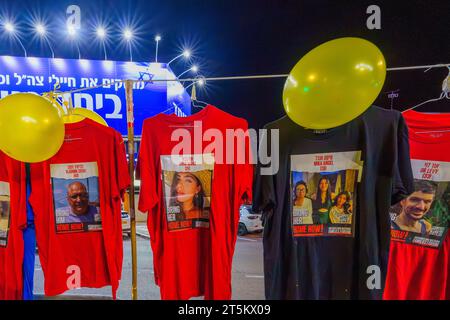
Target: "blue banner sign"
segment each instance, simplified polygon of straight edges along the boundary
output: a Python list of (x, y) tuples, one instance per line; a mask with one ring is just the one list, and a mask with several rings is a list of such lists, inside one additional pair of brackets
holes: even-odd
[(143, 120), (159, 113), (173, 113), (179, 116), (185, 116), (190, 114), (190, 97), (179, 81), (155, 81), (153, 80), (176, 79), (175, 75), (165, 63), (144, 63), (74, 59), (47, 58), (0, 56), (0, 94), (1, 98), (16, 92), (32, 92), (40, 94), (46, 92), (52, 91), (56, 83), (60, 84), (60, 91), (64, 92), (74, 90), (93, 87), (97, 88), (62, 95), (65, 101), (72, 101), (73, 107), (83, 107), (95, 111), (105, 119), (109, 125), (125, 135), (127, 134), (126, 113), (125, 84), (122, 80), (145, 80), (154, 82), (136, 82), (133, 86), (134, 118), (136, 136), (141, 134)]

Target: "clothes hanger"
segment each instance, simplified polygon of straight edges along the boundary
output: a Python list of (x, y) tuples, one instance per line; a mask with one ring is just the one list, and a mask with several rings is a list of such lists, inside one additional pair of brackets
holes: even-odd
[(49, 99), (52, 103), (59, 111), (64, 123), (74, 123), (79, 122), (85, 119), (85, 116), (81, 115), (82, 114), (77, 114), (76, 110), (73, 106), (72, 99), (71, 95), (69, 98), (69, 102), (63, 100), (60, 94), (60, 85), (57, 81), (54, 86), (52, 91), (41, 94), (46, 98)]
[(444, 99), (449, 99), (450, 101), (450, 66), (446, 67), (448, 68), (449, 72), (447, 76), (444, 80), (442, 84), (442, 92), (438, 98), (431, 99), (418, 104), (402, 112), (403, 113), (417, 108), (425, 104), (432, 102), (438, 101)]
[[(450, 66), (447, 66), (449, 72), (447, 76), (444, 80), (442, 84), (442, 92), (438, 98), (436, 98), (425, 101), (402, 112), (403, 113), (421, 106), (430, 102), (440, 101), (441, 100), (446, 99), (450, 100)], [(450, 129), (446, 130), (442, 130), (424, 131), (420, 131), (414, 133), (420, 134), (441, 133), (443, 133), (450, 132)]]
[(58, 93), (60, 88), (60, 86), (59, 82), (56, 82), (54, 86), (52, 91), (42, 93), (42, 96), (47, 99), (57, 108), (59, 112), (61, 117), (65, 114), (65, 110), (63, 106), (62, 105), (62, 101), (61, 97)]
[(64, 123), (75, 123), (80, 122), (86, 118), (86, 117), (77, 113), (76, 114), (76, 110), (73, 106), (72, 101), (72, 97), (69, 97), (69, 101), (64, 101), (63, 103), (66, 108), (67, 112), (67, 113), (62, 116)]
[(204, 109), (209, 103), (202, 101), (198, 100), (197, 97), (196, 91), (196, 87), (195, 83), (193, 83), (191, 93), (191, 103), (194, 108)]
[[(60, 83), (56, 83), (52, 91), (43, 95), (48, 98), (58, 109), (61, 113), (61, 117), (64, 123), (74, 123), (79, 122), (85, 119), (85, 116), (77, 114), (72, 110), (74, 110), (72, 102), (72, 97), (70, 96), (68, 101), (64, 101), (61, 96), (57, 92), (60, 87)], [(82, 138), (72, 138), (65, 136), (64, 142), (76, 141), (77, 140), (82, 140)]]
[[(67, 112), (67, 115), (66, 113), (62, 117), (64, 123), (76, 123), (81, 121), (87, 118), (83, 116), (78, 114), (74, 113), (74, 109), (72, 105), (72, 99), (70, 96), (69, 101), (71, 102), (65, 101), (63, 103), (66, 108)], [(64, 141), (65, 142), (69, 142), (73, 141), (82, 140), (82, 138), (73, 138), (69, 136), (65, 136)]]
[[(186, 89), (190, 86), (192, 86), (191, 95), (191, 104), (193, 108), (195, 108), (204, 109), (209, 103), (203, 101), (197, 100), (196, 92), (195, 81), (194, 83), (185, 88)], [(173, 102), (174, 106), (167, 109), (159, 113), (164, 113), (176, 107), (178, 107)], [(171, 127), (180, 127), (178, 126), (168, 126)], [(193, 114), (196, 112), (192, 112)]]

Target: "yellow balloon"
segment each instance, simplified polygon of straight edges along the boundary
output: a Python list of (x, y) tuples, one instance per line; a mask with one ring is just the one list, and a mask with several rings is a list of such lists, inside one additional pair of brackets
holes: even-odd
[(65, 123), (72, 123), (81, 121), (83, 119), (82, 117), (88, 118), (92, 120), (105, 126), (108, 126), (107, 122), (97, 113), (88, 109), (84, 108), (77, 107), (72, 109), (72, 114), (63, 116), (63, 119)]
[(327, 129), (339, 126), (353, 120), (361, 114), (373, 103), (383, 87), (386, 75), (386, 64), (382, 52), (372, 43), (364, 39), (348, 37), (334, 40), (325, 43), (308, 52), (295, 66), (289, 75), (284, 87), (283, 96), (283, 102), (286, 113), (293, 121), (303, 127), (311, 129)]
[(0, 100), (0, 149), (14, 159), (24, 162), (32, 163), (44, 161), (50, 158), (57, 153), (63, 143), (65, 130), (60, 111), (47, 99), (37, 95), (29, 93), (17, 93), (6, 97)]

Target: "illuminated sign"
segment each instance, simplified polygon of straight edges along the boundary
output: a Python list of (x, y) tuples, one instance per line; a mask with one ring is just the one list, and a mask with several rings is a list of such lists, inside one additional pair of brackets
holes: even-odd
[(140, 136), (142, 129), (142, 123), (144, 119), (162, 112), (185, 116), (190, 114), (190, 98), (182, 85), (177, 81), (154, 81), (158, 80), (176, 80), (176, 76), (165, 63), (145, 63), (106, 61), (78, 59), (51, 59), (47, 58), (0, 56), (0, 94), (1, 98), (16, 92), (34, 92), (39, 94), (53, 90), (55, 84), (60, 83), (60, 91), (68, 91), (91, 87), (95, 88), (63, 95), (64, 100), (68, 101), (72, 99), (73, 107), (85, 107), (98, 113), (106, 120), (109, 126), (114, 128), (123, 134), (127, 135), (126, 115), (125, 84), (122, 80), (145, 80), (154, 82), (136, 82), (133, 86), (133, 93), (135, 128), (135, 134)]

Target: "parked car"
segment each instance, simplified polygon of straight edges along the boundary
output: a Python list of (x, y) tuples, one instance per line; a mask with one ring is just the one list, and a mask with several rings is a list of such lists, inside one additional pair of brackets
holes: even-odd
[(130, 218), (129, 214), (125, 211), (122, 211), (122, 230), (125, 235), (126, 233), (129, 238), (131, 235), (131, 227)]
[(255, 232), (260, 232), (263, 230), (262, 221), (262, 213), (256, 213), (252, 211), (252, 205), (242, 205), (240, 208), (240, 217), (238, 229), (238, 235), (244, 235), (248, 233)]

